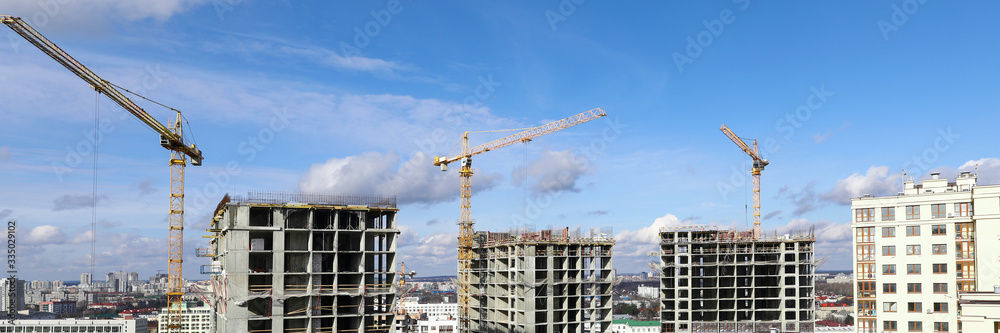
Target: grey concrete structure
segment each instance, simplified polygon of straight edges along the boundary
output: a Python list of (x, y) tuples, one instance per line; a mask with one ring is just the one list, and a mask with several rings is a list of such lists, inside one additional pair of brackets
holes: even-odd
[(593, 232), (586, 238), (571, 234), (567, 228), (560, 231), (545, 230), (536, 232), (508, 233), (477, 232), (474, 247), (477, 255), (472, 264), (471, 332), (611, 332), (611, 292), (615, 277), (612, 267), (612, 247), (615, 241), (606, 234)]
[(719, 230), (713, 227), (697, 226), (664, 228), (660, 230), (661, 277), (660, 281), (661, 325), (662, 332), (720, 333), (728, 332), (814, 332), (814, 268), (813, 247), (816, 239), (810, 234), (805, 236), (776, 236), (754, 239), (752, 231)]
[(391, 308), (395, 300), (392, 282), (395, 277), (397, 228), (395, 197), (312, 195), (276, 193), (252, 193), (246, 197), (226, 198), (221, 202), (213, 219), (211, 249), (199, 249), (199, 255), (212, 257), (212, 264), (203, 267), (203, 272), (212, 273), (215, 295), (215, 332), (385, 332), (392, 328)]

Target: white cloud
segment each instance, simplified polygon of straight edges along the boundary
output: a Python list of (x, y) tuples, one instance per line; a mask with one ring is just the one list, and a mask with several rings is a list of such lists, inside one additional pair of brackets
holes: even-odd
[[(552, 151), (545, 149), (538, 158), (527, 167), (528, 176), (538, 181), (531, 187), (536, 194), (560, 192), (564, 191), (577, 192), (581, 191), (577, 183), (582, 175), (594, 173), (593, 169), (588, 167), (589, 163), (579, 163), (584, 157), (577, 155), (570, 150), (560, 151)], [(524, 169), (518, 168), (512, 171), (512, 178), (514, 183), (519, 183), (525, 180)]]
[[(459, 187), (457, 172), (442, 172), (431, 164), (431, 159), (421, 152), (416, 153), (408, 162), (400, 164), (400, 157), (392, 152), (386, 153), (369, 152), (359, 155), (342, 158), (333, 158), (321, 164), (314, 164), (299, 183), (300, 190), (308, 193), (365, 194), (396, 195), (398, 205), (414, 203), (430, 204), (452, 200), (458, 197)], [(477, 192), (492, 188), (498, 183), (500, 175), (482, 173), (473, 177), (473, 191)]]
[(417, 231), (412, 227), (408, 225), (398, 225), (398, 229), (401, 230), (397, 240), (397, 247), (402, 247), (410, 245), (418, 241), (419, 239), (419, 235)]
[(659, 231), (661, 228), (685, 225), (693, 225), (693, 222), (680, 219), (674, 215), (667, 214), (662, 217), (656, 218), (649, 226), (636, 230), (625, 230), (618, 233), (615, 237), (615, 242), (614, 255), (617, 257), (624, 257), (643, 258), (647, 257), (648, 252), (658, 250), (659, 238)]
[(59, 227), (51, 225), (42, 225), (31, 229), (23, 241), (28, 244), (42, 245), (47, 244), (62, 244), (67, 239), (64, 233)]
[(889, 174), (889, 166), (871, 166), (864, 175), (854, 173), (846, 178), (838, 180), (834, 188), (821, 196), (821, 199), (840, 204), (850, 204), (851, 198), (859, 197), (864, 194), (869, 194), (876, 196), (894, 194), (898, 192), (901, 188), (901, 173), (897, 173)]
[(442, 233), (438, 232), (427, 236), (420, 239), (415, 249), (411, 251), (407, 251), (403, 253), (403, 259), (412, 258), (420, 261), (421, 266), (428, 267), (432, 267), (439, 271), (432, 274), (421, 274), (426, 276), (439, 275), (451, 275), (455, 273), (457, 258), (457, 233)]
[(989, 158), (984, 158), (977, 160), (971, 160), (966, 162), (957, 169), (959, 171), (971, 171), (977, 173), (977, 184), (1000, 184), (1000, 159), (991, 157)]

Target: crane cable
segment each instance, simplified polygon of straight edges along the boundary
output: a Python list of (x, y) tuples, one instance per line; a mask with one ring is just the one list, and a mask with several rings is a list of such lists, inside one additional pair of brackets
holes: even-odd
[(92, 192), (93, 205), (92, 210), (91, 233), (91, 262), (90, 264), (91, 282), (95, 273), (96, 259), (96, 234), (98, 197), (97, 193), (98, 181), (99, 147), (100, 139), (99, 141), (100, 105), (100, 99), (101, 95), (99, 91), (96, 91), (95, 104), (94, 141), (93, 175)]

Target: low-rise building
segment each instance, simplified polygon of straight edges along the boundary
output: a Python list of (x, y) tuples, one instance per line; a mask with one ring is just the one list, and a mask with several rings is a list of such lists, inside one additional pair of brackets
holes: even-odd
[(40, 303), (40, 311), (46, 312), (50, 312), (56, 314), (71, 314), (76, 312), (76, 302), (74, 301), (54, 299), (55, 300)]
[(7, 321), (0, 322), (0, 332), (109, 332), (132, 333), (148, 333), (147, 319), (138, 319), (100, 320), (73, 319), (57, 320), (15, 320), (13, 326)]
[(660, 321), (641, 321), (626, 319), (613, 319), (611, 327), (613, 333), (660, 333)]

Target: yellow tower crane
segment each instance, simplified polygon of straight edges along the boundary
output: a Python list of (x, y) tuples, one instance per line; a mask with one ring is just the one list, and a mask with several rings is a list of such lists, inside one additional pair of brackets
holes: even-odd
[(753, 198), (754, 204), (753, 208), (754, 226), (753, 231), (755, 240), (761, 238), (761, 218), (760, 179), (761, 173), (769, 163), (767, 160), (760, 157), (757, 140), (752, 138), (752, 148), (742, 139), (736, 135), (724, 124), (719, 129), (742, 149), (746, 153), (753, 159), (753, 164), (750, 172), (753, 179)]
[(442, 171), (447, 171), (447, 164), (461, 160), (461, 168), (459, 169), (460, 181), (461, 214), (458, 223), (460, 228), (458, 239), (458, 283), (457, 290), (459, 305), (459, 332), (466, 333), (470, 332), (471, 262), (474, 256), (472, 248), (475, 221), (471, 217), (471, 178), (474, 172), (471, 166), (472, 156), (517, 143), (527, 142), (539, 136), (547, 134), (606, 116), (605, 110), (597, 108), (557, 121), (540, 126), (526, 129), (520, 132), (489, 142), (472, 147), (469, 145), (468, 135), (475, 132), (465, 132), (461, 140), (461, 154), (453, 157), (436, 157), (432, 165), (439, 166)]
[(96, 91), (105, 95), (159, 134), (160, 144), (172, 153), (169, 161), (171, 172), (169, 206), (168, 293), (167, 327), (169, 332), (179, 332), (181, 327), (181, 299), (183, 295), (182, 270), (183, 252), (184, 171), (189, 157), (192, 165), (201, 166), (203, 158), (202, 153), (194, 144), (187, 144), (183, 137), (181, 112), (171, 108), (176, 114), (176, 119), (169, 127), (163, 125), (119, 91), (115, 85), (99, 77), (18, 17), (0, 15), (0, 21), (57, 62), (91, 85)]

